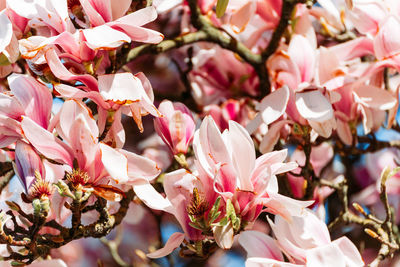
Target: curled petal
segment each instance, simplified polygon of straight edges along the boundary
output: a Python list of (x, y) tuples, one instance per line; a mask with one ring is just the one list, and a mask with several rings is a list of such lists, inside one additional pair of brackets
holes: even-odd
[(332, 118), (333, 116), (333, 109), (331, 104), (325, 96), (318, 90), (308, 91), (304, 92), (296, 93), (296, 105), (297, 109), (301, 115), (306, 119), (319, 122), (322, 122)]
[(114, 29), (106, 25), (102, 25), (91, 29), (87, 29), (83, 30), (83, 35), (85, 36), (88, 47), (95, 50), (101, 49), (106, 50), (114, 49), (120, 46), (124, 43), (130, 42), (131, 40), (128, 35), (120, 31)]
[(234, 232), (233, 229), (232, 224), (230, 221), (229, 223), (223, 226), (214, 226), (213, 229), (213, 233), (215, 240), (219, 247), (225, 249), (229, 249), (232, 247), (233, 241)]
[(51, 48), (47, 50), (45, 54), (46, 60), (51, 70), (56, 77), (62, 80), (70, 81), (73, 80), (77, 80), (83, 83), (87, 86), (93, 91), (97, 91), (97, 80), (92, 76), (88, 74), (78, 75), (73, 74), (69, 71), (67, 69), (62, 63), (53, 48)]
[(147, 254), (147, 257), (152, 258), (160, 258), (168, 255), (173, 252), (176, 248), (180, 246), (180, 245), (183, 241), (185, 237), (186, 236), (182, 233), (177, 232), (173, 234), (172, 234), (168, 240), (164, 247), (156, 251)]

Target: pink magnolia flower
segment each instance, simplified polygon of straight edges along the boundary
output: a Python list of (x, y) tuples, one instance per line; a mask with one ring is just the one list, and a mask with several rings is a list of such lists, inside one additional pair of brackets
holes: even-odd
[[(314, 49), (309, 41), (304, 36), (296, 34), (292, 38), (287, 51), (281, 50), (269, 59), (267, 64), (270, 71), (278, 89), (283, 85), (287, 85), (289, 90), (285, 89), (281, 94), (288, 96), (283, 98), (277, 103), (272, 104), (279, 107), (280, 111), (286, 105), (286, 113), (291, 120), (302, 125), (309, 124), (317, 134), (328, 138), (336, 127), (336, 122), (331, 104), (339, 100), (335, 94), (317, 86), (310, 85), (314, 78), (316, 56)], [(272, 96), (266, 96), (263, 102), (268, 103), (274, 101)], [(269, 120), (267, 125), (273, 121)], [(252, 130), (256, 129), (253, 125)], [(261, 112), (266, 112), (260, 109)], [(262, 105), (267, 107), (269, 105)], [(264, 115), (263, 117), (269, 117)]]
[[(346, 237), (342, 237), (332, 242), (326, 225), (320, 220), (310, 211), (306, 209), (301, 216), (295, 216), (292, 223), (282, 220), (281, 216), (276, 216), (275, 220), (275, 224), (269, 220), (277, 240), (275, 240), (269, 236), (260, 232), (254, 231), (246, 231), (240, 234), (239, 238), (239, 242), (246, 251), (247, 255), (246, 266), (250, 267), (263, 266), (280, 266), (284, 267), (307, 266), (311, 267), (324, 266), (336, 266), (340, 267), (353, 266), (364, 266), (364, 263), (357, 249), (351, 241)], [(291, 263), (285, 262), (281, 249), (289, 259)]]
[(83, 88), (84, 90), (63, 84), (54, 85), (55, 90), (60, 93), (61, 96), (74, 99), (91, 98), (98, 106), (100, 134), (104, 129), (109, 110), (115, 110), (114, 120), (109, 133), (113, 134), (113, 139), (118, 147), (122, 147), (125, 140), (124, 131), (121, 122), (121, 113), (126, 114), (133, 117), (141, 132), (144, 131), (141, 117), (149, 113), (158, 117), (162, 115), (153, 104), (154, 98), (153, 90), (150, 83), (143, 73), (139, 73), (134, 76), (130, 73), (119, 73), (115, 74), (100, 75), (94, 89), (90, 88)]
[[(63, 141), (55, 136), (50, 132), (42, 128), (29, 118), (24, 117), (21, 123), (26, 139), (43, 155), (48, 158), (70, 166), (72, 170), (69, 180), (73, 183), (95, 189), (94, 193), (107, 199), (115, 201), (121, 199), (121, 194), (115, 192), (107, 187), (110, 178), (117, 183), (124, 185), (142, 184), (156, 177), (159, 173), (159, 169), (153, 161), (124, 150), (116, 150), (98, 141), (99, 131), (95, 121), (87, 107), (80, 102), (70, 100), (65, 102), (59, 113), (52, 120), (50, 129), (55, 128), (60, 137), (62, 137)], [(76, 161), (78, 169), (75, 169), (74, 161)]]
[(62, 222), (69, 216), (70, 212), (63, 205), (62, 197), (57, 193), (55, 191), (52, 184), (63, 178), (66, 171), (70, 170), (69, 166), (63, 165), (53, 164), (46, 160), (42, 160), (41, 158), (34, 149), (32, 145), (28, 144), (23, 141), (17, 140), (15, 148), (15, 160), (16, 172), (19, 179), (28, 198), (32, 200), (36, 198), (44, 200), (49, 199), (50, 201), (50, 212), (47, 218), (48, 220), (55, 219)]
[[(233, 121), (229, 121), (229, 130), (224, 131), (222, 135), (211, 117), (207, 116), (204, 120), (200, 128), (196, 133), (193, 143), (198, 169), (213, 180), (213, 190), (223, 197), (226, 202), (230, 198), (235, 207), (237, 214), (241, 215), (242, 220), (251, 224), (258, 216), (262, 210), (263, 206), (266, 206), (268, 211), (275, 214), (280, 214), (284, 217), (289, 220), (292, 214), (296, 214), (301, 211), (303, 207), (311, 204), (311, 202), (306, 202), (296, 201), (278, 194), (277, 181), (276, 175), (296, 168), (298, 166), (294, 162), (284, 163), (288, 150), (284, 150), (268, 153), (256, 159), (254, 144), (246, 130), (239, 124)], [(241, 160), (246, 157), (245, 161)]]
[(22, 133), (20, 125), (21, 116), (25, 116), (30, 118), (38, 124), (41, 128), (47, 129), (51, 113), (52, 101), (52, 96), (48, 88), (44, 85), (40, 83), (32, 77), (18, 74), (12, 74), (7, 79), (11, 91), (0, 93), (0, 124), (3, 130), (0, 134), (0, 147), (6, 147), (22, 137)]
[(184, 104), (177, 102), (173, 103), (165, 99), (159, 106), (159, 110), (165, 117), (161, 117), (155, 118), (154, 122), (154, 126), (157, 133), (169, 147), (173, 154), (186, 153), (189, 145), (192, 142), (195, 129), (195, 123), (191, 112)]
[[(87, 62), (92, 66), (94, 71), (97, 67), (93, 67), (95, 57), (102, 58), (106, 58), (100, 61), (101, 64), (108, 64), (108, 54), (103, 51), (116, 49), (124, 43), (133, 41), (153, 43), (158, 43), (163, 39), (163, 35), (155, 31), (140, 27), (156, 19), (157, 15), (154, 7), (148, 7), (137, 11), (125, 16), (121, 17), (127, 10), (129, 6), (126, 1), (117, 5), (112, 4), (113, 9), (106, 7), (110, 6), (112, 1), (104, 1), (102, 2), (82, 0), (81, 3), (86, 14), (90, 21), (91, 28), (86, 25), (81, 27), (85, 28), (78, 31), (62, 31), (47, 37), (41, 36), (34, 36), (20, 40), (20, 51), (23, 57), (35, 64), (42, 64), (47, 63), (55, 76), (60, 79), (68, 81), (75, 80), (79, 81), (83, 83), (93, 90), (96, 85), (96, 81), (91, 75), (85, 74), (86, 70), (76, 63)], [(67, 69), (67, 65), (72, 65), (75, 70), (83, 74), (77, 75)], [(62, 48), (58, 54), (55, 48)], [(49, 9), (54, 5), (48, 3)], [(59, 58), (63, 58), (64, 64)]]
[[(258, 83), (258, 79), (250, 66), (238, 60), (232, 52), (214, 46), (213, 48), (208, 50), (202, 49), (193, 57), (194, 65), (193, 69), (190, 73), (189, 76), (193, 90), (192, 93), (196, 103), (202, 106), (212, 104), (217, 104), (222, 101), (233, 95), (242, 93), (246, 94), (255, 95)], [(225, 61), (215, 60), (220, 57), (223, 57)]]
[(22, 0), (15, 0), (10, 1), (8, 0), (7, 3), (8, 8), (20, 16), (29, 20), (29, 26), (36, 28), (40, 36), (41, 35), (48, 36), (53, 35), (67, 31), (72, 33), (75, 32), (75, 28), (72, 23), (68, 13), (67, 1), (39, 0), (32, 1)]
[[(284, 172), (296, 168), (296, 163), (282, 163), (286, 156), (287, 150), (278, 151), (266, 154), (256, 160), (253, 142), (244, 128), (234, 121), (229, 121), (229, 129), (222, 134), (211, 117), (207, 116), (203, 121), (200, 129), (196, 131), (194, 139), (195, 163), (198, 175), (196, 176), (184, 170), (179, 170), (165, 175), (164, 180), (166, 199), (154, 191), (155, 195), (139, 196), (149, 207), (164, 210), (175, 215), (185, 232), (173, 235), (163, 248), (147, 256), (154, 257), (162, 257), (172, 252), (185, 238), (194, 241), (204, 238), (201, 231), (191, 226), (192, 220), (190, 216), (207, 216), (219, 195), (223, 199), (224, 205), (233, 205), (235, 212), (240, 218), (242, 226), (250, 227), (262, 211), (266, 211), (276, 214), (280, 214), (290, 221), (292, 215), (301, 213), (302, 209), (312, 203), (298, 201), (278, 194), (277, 179), (275, 175)], [(212, 226), (213, 237), (219, 246), (226, 249), (231, 247), (233, 242), (234, 229), (231, 222), (223, 226)], [(222, 211), (221, 218), (225, 216)], [(264, 205), (268, 208), (263, 210)]]
[(309, 210), (305, 209), (299, 216), (293, 216), (293, 221), (289, 222), (285, 220), (279, 215), (275, 217), (275, 222), (269, 221), (280, 248), (284, 251), (286, 255), (289, 255), (294, 262), (300, 264), (305, 264), (309, 266), (364, 266), (364, 263), (358, 250), (354, 244), (346, 237), (342, 237), (333, 241), (330, 238), (328, 229), (325, 223), (323, 222)]

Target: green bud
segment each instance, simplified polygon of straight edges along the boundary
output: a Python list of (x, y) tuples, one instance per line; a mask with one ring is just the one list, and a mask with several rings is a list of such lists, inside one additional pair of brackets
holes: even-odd
[(73, 199), (75, 199), (75, 197), (70, 190), (68, 186), (64, 181), (60, 180), (55, 184), (53, 185), (57, 188), (59, 195), (65, 197), (69, 197)]
[(39, 199), (34, 199), (32, 202), (33, 209), (34, 211), (34, 215), (37, 216), (40, 214), (41, 210), (41, 204)]

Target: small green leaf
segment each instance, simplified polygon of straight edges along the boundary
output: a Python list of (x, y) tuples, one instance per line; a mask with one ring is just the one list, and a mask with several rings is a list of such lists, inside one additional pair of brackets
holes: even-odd
[(229, 0), (218, 0), (216, 7), (216, 14), (218, 18), (221, 18), (225, 13), (227, 6), (229, 2)]
[(219, 226), (224, 226), (228, 224), (229, 222), (229, 221), (228, 217), (225, 217), (218, 222), (218, 223), (212, 225)]
[(195, 223), (189, 222), (189, 225), (193, 228), (203, 231), (204, 229), (197, 224)]
[(240, 218), (235, 216), (235, 217), (232, 221), (232, 225), (234, 230), (237, 231), (240, 229), (241, 222)]
[(216, 200), (211, 209), (209, 213), (208, 217), (211, 218), (215, 217), (215, 215), (218, 211), (219, 210), (221, 197), (219, 196)]
[(219, 211), (212, 216), (211, 217), (209, 220), (209, 224), (213, 223), (220, 215), (222, 213)]

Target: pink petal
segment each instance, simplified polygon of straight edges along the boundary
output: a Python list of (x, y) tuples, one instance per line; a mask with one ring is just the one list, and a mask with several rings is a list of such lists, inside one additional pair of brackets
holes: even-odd
[(118, 1), (109, 1), (111, 4), (112, 20), (115, 20), (123, 16), (128, 10), (130, 6), (132, 1), (130, 0), (122, 0)]
[(50, 117), (53, 98), (48, 88), (44, 85), (40, 83), (35, 79), (33, 77), (24, 75), (16, 74), (12, 74), (7, 78), (11, 91), (18, 99), (18, 100), (25, 109), (25, 115), (29, 117), (41, 126), (46, 129), (48, 125)]
[[(187, 212), (187, 208), (192, 198), (194, 188), (196, 187), (198, 182), (197, 178), (190, 173), (183, 169), (181, 169), (170, 173), (167, 173), (164, 177), (164, 188), (166, 195), (168, 199), (172, 204), (175, 209), (174, 215), (180, 224), (184, 231), (187, 237), (192, 240), (196, 240), (201, 238), (201, 233), (199, 230), (192, 228), (189, 224), (190, 220)], [(203, 196), (203, 192), (201, 192), (201, 188), (198, 188)]]
[(101, 159), (105, 168), (110, 175), (117, 183), (121, 183), (123, 184), (129, 181), (128, 170), (128, 161), (126, 157), (115, 149), (105, 144), (100, 143), (101, 155)]
[(393, 108), (397, 104), (397, 100), (392, 94), (385, 90), (371, 85), (362, 85), (352, 90), (356, 97), (356, 101), (366, 106), (371, 108), (383, 110), (387, 110)]
[(108, 22), (112, 20), (111, 9), (111, 2), (113, 2), (114, 1), (106, 0), (90, 0), (91, 3), (96, 10), (103, 18), (105, 22)]
[(172, 234), (168, 240), (164, 247), (154, 252), (150, 253), (147, 254), (147, 257), (152, 258), (160, 258), (168, 255), (173, 252), (176, 248), (178, 248), (185, 238), (185, 235), (182, 233), (177, 232), (173, 234)]
[(75, 136), (74, 129), (74, 123), (77, 118), (81, 116), (88, 128), (92, 135), (96, 140), (99, 135), (99, 132), (95, 121), (89, 109), (81, 102), (73, 100), (68, 100), (64, 102), (64, 103), (59, 113), (53, 119), (51, 123), (53, 125), (57, 124), (57, 132), (65, 141), (70, 142), (71, 138)]
[(268, 192), (271, 197), (263, 204), (267, 207), (267, 211), (274, 214), (278, 214), (286, 220), (290, 222), (292, 221), (292, 216), (301, 216), (305, 208), (309, 206), (315, 202), (313, 201), (300, 201), (275, 193)]
[(302, 116), (306, 119), (314, 121), (321, 122), (331, 119), (333, 116), (333, 111), (331, 103), (328, 100), (319, 90), (308, 91), (304, 92), (296, 93), (296, 105), (297, 109), (301, 116)]
[(35, 180), (35, 171), (37, 171), (41, 174), (44, 174), (44, 167), (40, 157), (34, 150), (32, 146), (22, 141), (17, 141), (15, 148), (15, 163), (18, 177), (26, 193), (27, 193), (30, 186)]
[(306, 251), (307, 265), (307, 266), (314, 267), (321, 266), (328, 267), (347, 266), (345, 260), (345, 259), (342, 253), (338, 248), (338, 247), (332, 244), (328, 244), (328, 245), (316, 247), (317, 248), (310, 249)]
[(236, 33), (242, 32), (246, 27), (250, 20), (254, 14), (257, 8), (257, 3), (253, 1), (249, 1), (242, 6), (241, 6), (239, 10), (235, 10), (232, 15), (230, 21), (230, 23), (233, 29)]
[(0, 11), (0, 25), (2, 25), (0, 28), (0, 53), (2, 53), (10, 43), (13, 35), (12, 23), (11, 22), (6, 14), (5, 10), (4, 9), (1, 13)]
[(345, 257), (346, 265), (351, 266), (365, 266), (365, 264), (362, 258), (358, 249), (357, 248), (347, 237), (343, 236), (338, 239), (334, 240), (332, 243), (336, 244), (339, 248), (341, 252), (344, 256)]
[(283, 256), (278, 246), (273, 238), (263, 233), (256, 231), (243, 231), (239, 236), (238, 240), (241, 246), (246, 250), (247, 254), (247, 258), (254, 257), (259, 257), (272, 259), (280, 261), (283, 261)]
[(63, 142), (58, 138), (48, 131), (44, 129), (37, 124), (28, 117), (22, 116), (21, 126), (25, 136), (30, 143), (42, 154), (48, 158), (72, 166), (74, 157), (70, 148)]
[(229, 121), (229, 127), (228, 138), (232, 151), (232, 159), (240, 184), (238, 188), (245, 191), (253, 191), (253, 186), (250, 178), (253, 170), (255, 166), (256, 154), (255, 156), (254, 144), (252, 140), (247, 132), (241, 125), (234, 121)]
[(151, 184), (147, 183), (142, 183), (144, 184), (136, 185), (133, 187), (134, 191), (138, 198), (146, 204), (149, 208), (157, 210), (161, 210), (174, 214), (174, 210), (175, 210), (170, 201), (162, 196), (161, 194), (157, 192)]
[(119, 23), (126, 24), (134, 26), (141, 26), (153, 21), (157, 18), (157, 13), (156, 9), (152, 6), (150, 6), (136, 11), (118, 19), (113, 22), (108, 24), (108, 25), (112, 25), (115, 23)]
[(367, 55), (373, 55), (374, 53), (373, 43), (371, 39), (366, 37), (360, 37), (353, 40), (349, 41), (330, 47), (329, 50), (341, 61), (345, 61)]
[(287, 255), (294, 258), (298, 260), (299, 263), (306, 263), (306, 250), (300, 247), (294, 242), (292, 234), (290, 228), (292, 225), (281, 219), (276, 216), (275, 219), (275, 224), (267, 217), (270, 226), (273, 231), (278, 243), (279, 248)]
[(258, 128), (261, 123), (260, 116), (263, 122), (268, 125), (276, 120), (283, 115), (286, 109), (287, 104), (289, 100), (290, 93), (289, 90), (290, 90), (287, 86), (283, 86), (270, 94), (263, 98), (259, 105), (255, 108), (261, 112), (247, 125), (247, 129), (251, 135), (254, 131)]
[(130, 178), (145, 179), (150, 181), (154, 179), (159, 175), (161, 171), (160, 169), (154, 161), (150, 159), (136, 154), (119, 148), (119, 152), (123, 154), (127, 159), (128, 169), (128, 175)]
[[(326, 224), (322, 221), (314, 214), (306, 208), (301, 216), (293, 216), (292, 218), (293, 222), (290, 226), (291, 233), (296, 243), (301, 247), (305, 249), (321, 246), (331, 243), (330, 235)], [(278, 223), (276, 220), (275, 222), (277, 225)], [(287, 223), (286, 221), (281, 223)]]
[(99, 91), (102, 96), (105, 100), (110, 100), (114, 102), (123, 104), (127, 101), (133, 102), (140, 101), (145, 92), (141, 80), (129, 73), (119, 73), (115, 74), (101, 75), (98, 77), (99, 85)]
[(323, 137), (328, 138), (331, 136), (333, 130), (336, 129), (336, 122), (335, 118), (332, 118), (323, 122), (314, 121), (308, 120), (309, 125), (310, 125), (317, 134)]
[(104, 24), (105, 22), (103, 18), (96, 10), (91, 4), (89, 0), (79, 0), (82, 6), (82, 7), (89, 19), (91, 26), (94, 27)]
[(86, 43), (88, 47), (94, 50), (104, 49), (107, 50), (113, 49), (118, 47), (125, 43), (129, 43), (131, 40), (128, 35), (118, 30), (112, 28), (106, 25), (101, 25), (94, 28), (81, 30), (86, 39)]
[[(117, 148), (121, 148), (124, 146), (125, 142), (125, 131), (121, 121), (121, 109), (118, 109), (114, 114), (114, 120), (111, 126), (108, 131), (106, 137), (101, 141), (105, 143), (112, 144)], [(102, 123), (100, 120), (98, 120), (99, 126), (101, 122)]]
[(75, 87), (64, 84), (55, 84), (54, 88), (61, 96), (66, 98), (82, 100), (84, 98), (88, 98), (92, 99), (95, 103), (99, 105), (104, 109), (109, 109), (111, 105), (107, 103), (102, 97), (99, 92), (93, 91), (86, 92)]
[(356, 1), (351, 12), (348, 12), (349, 19), (354, 25), (359, 32), (364, 34), (369, 33), (375, 35), (378, 31), (380, 22), (384, 20), (388, 15), (388, 11), (384, 4), (378, 1), (367, 1), (369, 2)]
[(298, 67), (300, 71), (301, 78), (301, 82), (310, 82), (314, 76), (315, 60), (315, 53), (313, 48), (307, 39), (301, 35), (296, 34), (293, 35), (288, 49), (288, 53), (290, 57), (290, 59), (294, 61)]
[(156, 44), (160, 42), (164, 39), (164, 35), (156, 31), (142, 27), (137, 26), (128, 24), (118, 23), (112, 23), (114, 24), (110, 25), (113, 29), (118, 30), (125, 33), (128, 37), (129, 36), (132, 41), (148, 43), (152, 43)]
[(216, 169), (215, 165), (218, 163), (227, 164), (232, 164), (229, 155), (228, 150), (222, 138), (222, 136), (217, 126), (211, 116), (208, 116), (204, 118), (199, 130), (196, 133), (194, 139), (193, 144), (196, 157), (205, 170), (208, 172), (211, 177), (213, 177)]
[(396, 17), (392, 15), (386, 18), (385, 22), (381, 25), (379, 31), (374, 40), (374, 48), (376, 57), (381, 60), (395, 55), (400, 52), (400, 37), (397, 33), (400, 29), (400, 20)]
[[(99, 148), (97, 144), (98, 144), (97, 136), (98, 132), (92, 132), (83, 114), (79, 114), (75, 119), (71, 127), (71, 131), (74, 131), (69, 133), (69, 138), (68, 142), (73, 151), (75, 158), (79, 164), (79, 168), (86, 171), (90, 174), (94, 173), (94, 163), (97, 152)], [(90, 177), (94, 179), (96, 177)]]
[(52, 47), (46, 51), (45, 57), (48, 64), (51, 70), (56, 77), (62, 80), (70, 81), (72, 80), (76, 80), (80, 81), (90, 88), (91, 90), (96, 91), (97, 91), (97, 80), (92, 76), (87, 74), (79, 75), (72, 74), (72, 73), (68, 71), (66, 67), (62, 64), (55, 51)]
[(22, 115), (24, 115), (24, 110), (22, 106), (16, 98), (14, 97), (9, 96), (5, 94), (1, 93), (0, 96), (0, 114), (10, 118), (12, 119), (19, 120)]
[(150, 102), (154, 102), (154, 94), (153, 89), (150, 82), (143, 72), (138, 72), (140, 73), (136, 73), (134, 76), (140, 80), (145, 91), (150, 101)]
[(280, 131), (287, 125), (294, 122), (287, 120), (283, 120), (285, 121), (280, 121), (273, 124), (269, 129), (267, 133), (263, 138), (260, 144), (259, 148), (261, 153), (264, 153), (271, 152), (278, 141), (280, 137)]
[(339, 137), (346, 145), (351, 145), (353, 139), (350, 127), (348, 122), (346, 121), (342, 121), (341, 119), (337, 119), (337, 128), (336, 130)]

